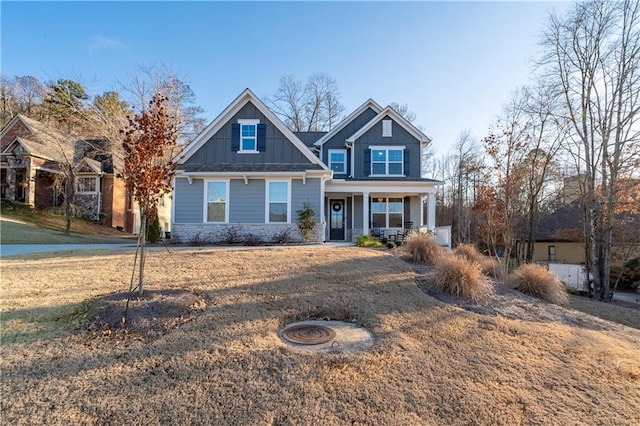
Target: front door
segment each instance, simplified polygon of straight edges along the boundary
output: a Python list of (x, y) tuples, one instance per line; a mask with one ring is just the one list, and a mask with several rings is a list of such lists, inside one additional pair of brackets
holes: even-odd
[(344, 204), (344, 200), (330, 200), (329, 206), (330, 210), (330, 231), (329, 240), (336, 240), (345, 241), (345, 223)]

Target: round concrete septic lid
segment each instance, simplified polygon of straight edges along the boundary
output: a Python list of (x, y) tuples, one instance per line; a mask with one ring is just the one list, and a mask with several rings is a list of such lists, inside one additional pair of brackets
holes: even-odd
[[(279, 331), (279, 336), (286, 345), (300, 349), (316, 352), (336, 353), (347, 352), (354, 352), (366, 350), (372, 346), (374, 342), (374, 338), (373, 334), (364, 328), (356, 324), (347, 322), (322, 320), (309, 320), (293, 323), (288, 325)], [(299, 343), (286, 339), (293, 334), (295, 339), (296, 330), (304, 330), (307, 326), (312, 334), (316, 333), (321, 336), (330, 338), (322, 343), (314, 344), (313, 339), (308, 340), (313, 344), (307, 343)], [(323, 327), (330, 330), (330, 332), (321, 331)], [(302, 341), (307, 340), (302, 336)]]

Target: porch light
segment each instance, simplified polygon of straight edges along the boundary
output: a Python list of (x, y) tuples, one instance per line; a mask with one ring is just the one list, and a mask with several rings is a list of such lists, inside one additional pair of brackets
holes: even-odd
[(25, 180), (24, 180), (20, 182), (20, 186), (24, 188), (27, 188), (29, 186), (29, 182)]

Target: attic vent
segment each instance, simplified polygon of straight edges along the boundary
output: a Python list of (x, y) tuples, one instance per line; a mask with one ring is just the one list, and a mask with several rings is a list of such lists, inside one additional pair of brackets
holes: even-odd
[(392, 120), (382, 120), (383, 129), (382, 130), (382, 137), (392, 137)]

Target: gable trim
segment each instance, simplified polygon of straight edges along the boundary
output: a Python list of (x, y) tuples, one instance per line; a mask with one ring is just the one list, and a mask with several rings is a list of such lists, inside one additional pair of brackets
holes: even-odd
[(353, 143), (376, 124), (387, 116), (389, 116), (408, 132), (422, 143), (430, 143), (432, 139), (427, 136), (410, 123), (393, 109), (389, 105), (381, 111), (371, 120), (350, 137), (346, 139), (347, 143)]
[(315, 146), (321, 146), (329, 140), (345, 127), (352, 121), (364, 112), (367, 108), (371, 108), (377, 114), (384, 109), (371, 98), (364, 103), (344, 119), (336, 126), (331, 129), (328, 133), (322, 136), (319, 140), (314, 143)]
[(15, 125), (16, 121), (20, 120), (27, 128), (28, 129), (32, 132), (32, 130), (25, 121), (21, 119), (21, 114), (17, 114), (5, 125), (0, 133), (0, 138), (5, 136), (6, 133)]
[(173, 160), (182, 163), (186, 161), (192, 156), (244, 106), (251, 101), (255, 106), (304, 156), (313, 164), (321, 166), (323, 169), (329, 171), (326, 165), (317, 158), (297, 136), (282, 123), (275, 115), (251, 90), (247, 88), (221, 113), (177, 156)]

